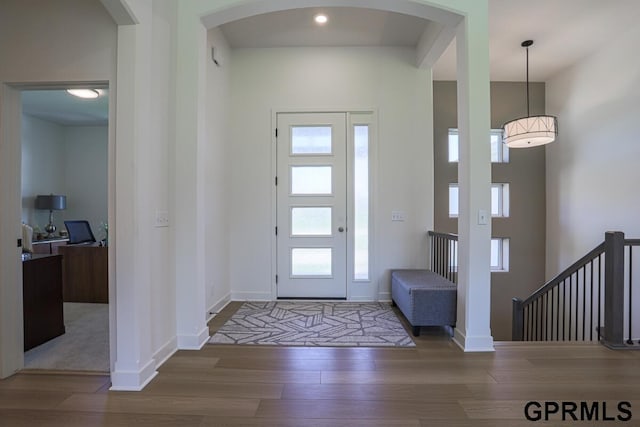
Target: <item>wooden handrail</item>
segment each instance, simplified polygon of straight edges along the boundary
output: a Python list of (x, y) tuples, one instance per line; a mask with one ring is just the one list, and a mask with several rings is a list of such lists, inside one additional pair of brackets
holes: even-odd
[(529, 297), (522, 301), (523, 306), (528, 304), (542, 295), (552, 288), (571, 276), (587, 264), (603, 253), (604, 253), (604, 242), (603, 242), (562, 272), (531, 294)]

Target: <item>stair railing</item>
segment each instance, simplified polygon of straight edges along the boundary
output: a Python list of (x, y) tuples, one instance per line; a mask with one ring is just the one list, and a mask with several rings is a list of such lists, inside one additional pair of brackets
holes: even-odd
[(517, 341), (600, 341), (611, 348), (624, 347), (633, 344), (633, 265), (638, 260), (634, 260), (633, 247), (640, 246), (640, 239), (625, 239), (623, 232), (606, 232), (604, 241), (575, 263), (541, 287), (525, 300), (513, 298), (512, 340)]
[(458, 235), (449, 233), (445, 233), (432, 231), (428, 231), (428, 235), (430, 239), (430, 270), (444, 277), (457, 284), (458, 250)]

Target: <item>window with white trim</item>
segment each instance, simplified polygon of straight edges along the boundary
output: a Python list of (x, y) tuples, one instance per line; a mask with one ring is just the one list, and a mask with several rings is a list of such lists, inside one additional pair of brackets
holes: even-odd
[(491, 213), (492, 217), (509, 217), (509, 183), (495, 183), (491, 185)]
[[(490, 132), (491, 158), (491, 163), (509, 163), (509, 149), (503, 142), (503, 133), (502, 129), (492, 129)], [(455, 163), (459, 161), (459, 138), (458, 129), (449, 129), (448, 136), (448, 161), (451, 163)]]
[[(491, 216), (497, 218), (509, 216), (509, 183), (495, 183), (491, 185)], [(457, 183), (451, 183), (449, 186), (449, 217), (458, 217), (459, 213), (459, 188)]]
[[(492, 238), (490, 248), (490, 268), (491, 272), (509, 272), (509, 238)], [(450, 265), (449, 266), (452, 271), (458, 271), (458, 261), (457, 256), (451, 258), (449, 261)]]
[(505, 272), (509, 271), (509, 238), (491, 238), (491, 253), (490, 257), (491, 261), (491, 271), (496, 272)]

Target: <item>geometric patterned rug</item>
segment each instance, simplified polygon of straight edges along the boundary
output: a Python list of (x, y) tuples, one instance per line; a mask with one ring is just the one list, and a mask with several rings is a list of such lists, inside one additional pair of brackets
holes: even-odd
[(405, 330), (389, 304), (381, 303), (275, 301), (270, 302), (245, 302), (229, 320), (210, 338), (209, 343), (216, 344), (238, 344), (251, 345), (349, 347), (353, 346), (370, 347), (413, 347), (415, 344)]

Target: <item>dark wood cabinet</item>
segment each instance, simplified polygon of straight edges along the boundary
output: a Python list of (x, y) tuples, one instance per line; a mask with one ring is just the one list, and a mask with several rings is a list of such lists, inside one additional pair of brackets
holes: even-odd
[(65, 333), (62, 290), (62, 255), (35, 255), (30, 259), (23, 261), (23, 305), (24, 339), (24, 351), (28, 350)]
[(69, 239), (60, 237), (61, 238), (48, 239), (37, 241), (32, 242), (33, 250), (33, 254), (58, 254), (58, 249), (60, 246), (67, 245)]
[(108, 303), (108, 247), (93, 245), (63, 245), (58, 247), (59, 254), (63, 255), (63, 297), (65, 302)]

